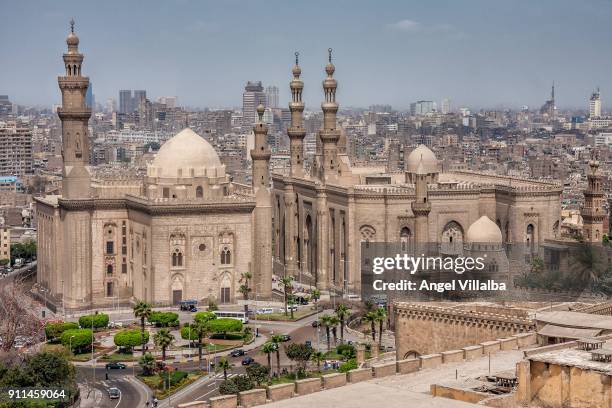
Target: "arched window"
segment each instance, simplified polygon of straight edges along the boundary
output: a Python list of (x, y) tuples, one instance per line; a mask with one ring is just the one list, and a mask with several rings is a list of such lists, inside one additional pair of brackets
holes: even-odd
[(223, 265), (227, 265), (231, 264), (231, 252), (228, 247), (224, 247), (221, 253), (221, 264)]
[(106, 269), (107, 275), (112, 275), (113, 273), (113, 266), (112, 264), (108, 264)]
[(409, 250), (411, 238), (412, 238), (410, 229), (407, 227), (403, 227), (400, 232), (400, 238), (401, 250), (402, 252), (406, 252)]
[(196, 189), (196, 198), (202, 198), (203, 196), (203, 190), (202, 186), (198, 186)]
[(174, 267), (178, 267), (183, 266), (183, 257), (182, 253), (179, 249), (175, 249), (173, 253), (172, 254), (172, 266)]

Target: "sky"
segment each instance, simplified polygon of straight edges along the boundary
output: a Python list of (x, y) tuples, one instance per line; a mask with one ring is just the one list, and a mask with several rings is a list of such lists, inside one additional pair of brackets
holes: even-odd
[(109, 96), (118, 99), (118, 89), (146, 89), (149, 98), (177, 95), (180, 104), (195, 107), (241, 107), (243, 87), (249, 79), (280, 87), (281, 105), (287, 105), (294, 53), (299, 50), (306, 108), (317, 111), (324, 96), (321, 88), (328, 47), (332, 48), (338, 86), (337, 99), (341, 107), (367, 107), (372, 104), (389, 104), (401, 110), (417, 100), (451, 99), (453, 107), (492, 108), (529, 106), (536, 109), (549, 97), (551, 84), (554, 79), (558, 108), (586, 108), (588, 96), (599, 85), (604, 107), (612, 100), (612, 2), (601, 0), (568, 1), (564, 0), (490, 0), (408, 1), (316, 0), (296, 1), (278, 0), (240, 1), (235, 0), (63, 1), (0, 0), (0, 94), (8, 94), (12, 102), (29, 105), (49, 105), (61, 101), (56, 77), (64, 71), (62, 59), (70, 19), (74, 17), (81, 50), (85, 55), (83, 72), (90, 77), (97, 102), (104, 103)]

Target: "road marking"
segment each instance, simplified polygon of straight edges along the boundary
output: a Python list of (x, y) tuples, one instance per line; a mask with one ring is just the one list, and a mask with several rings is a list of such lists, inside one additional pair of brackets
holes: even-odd
[(115, 404), (115, 408), (117, 408), (121, 402), (122, 396), (122, 392), (119, 388), (119, 395), (120, 393), (119, 399), (116, 405)]
[(210, 394), (217, 391), (217, 389), (216, 388), (204, 394), (199, 397), (198, 396), (195, 400), (197, 401), (202, 399), (203, 398), (204, 398)]

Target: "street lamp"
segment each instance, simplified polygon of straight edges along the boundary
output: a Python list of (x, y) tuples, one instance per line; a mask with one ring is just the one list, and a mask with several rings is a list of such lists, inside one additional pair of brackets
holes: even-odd
[(73, 335), (71, 337), (70, 335), (69, 342), (69, 349), (72, 354), (71, 342), (72, 340), (75, 336)]

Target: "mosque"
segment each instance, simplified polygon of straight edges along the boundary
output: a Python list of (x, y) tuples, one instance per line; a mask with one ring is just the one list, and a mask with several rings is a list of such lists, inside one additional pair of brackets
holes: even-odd
[(306, 169), (304, 159), (303, 83), (297, 54), (291, 86), (290, 164), (288, 172), (270, 174), (267, 128), (262, 119), (263, 106), (259, 108), (260, 120), (254, 125), (255, 143), (251, 151), (253, 180), (251, 187), (232, 182), (212, 145), (188, 128), (182, 131), (163, 144), (144, 176), (111, 181), (98, 176), (89, 164), (88, 123), (91, 112), (84, 102), (89, 79), (81, 74), (83, 55), (78, 51), (79, 40), (72, 25), (64, 58), (66, 73), (58, 78), (63, 101), (58, 113), (62, 123), (63, 174), (62, 195), (49, 195), (35, 200), (38, 223), (38, 282), (68, 309), (85, 309), (142, 299), (157, 305), (176, 303), (185, 299), (230, 303), (238, 299), (242, 273), (252, 272), (251, 289), (261, 299), (272, 296), (272, 274), (292, 276), (298, 281), (326, 290), (360, 293), (361, 274), (360, 244), (364, 242), (396, 242), (407, 247), (423, 242), (437, 245), (442, 253), (454, 254), (477, 243), (491, 242), (497, 246), (519, 243), (534, 245), (559, 235), (561, 186), (551, 183), (463, 171), (442, 172), (434, 152), (421, 144), (409, 154), (405, 173), (390, 173), (379, 167), (353, 167), (347, 154), (347, 136), (337, 125), (336, 80), (331, 48), (324, 81), (323, 125), (317, 136), (316, 157), (310, 169)]

